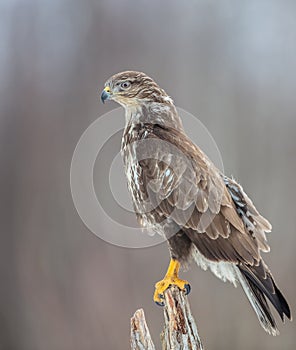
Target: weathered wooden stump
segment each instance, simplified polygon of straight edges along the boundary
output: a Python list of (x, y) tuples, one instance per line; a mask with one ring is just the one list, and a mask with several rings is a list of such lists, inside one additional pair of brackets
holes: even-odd
[[(163, 350), (181, 350), (185, 349), (196, 350), (204, 350), (198, 333), (197, 327), (191, 312), (187, 297), (176, 286), (172, 286), (165, 292), (164, 307), (164, 328), (160, 336)], [(140, 308), (131, 319), (131, 350), (155, 350), (145, 318), (144, 311)]]

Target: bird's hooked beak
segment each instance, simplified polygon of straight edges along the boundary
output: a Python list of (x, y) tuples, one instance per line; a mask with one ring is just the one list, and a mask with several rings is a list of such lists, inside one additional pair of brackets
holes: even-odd
[(103, 90), (101, 94), (101, 100), (104, 104), (105, 102), (105, 101), (110, 99), (111, 97), (111, 90), (109, 86), (106, 86)]

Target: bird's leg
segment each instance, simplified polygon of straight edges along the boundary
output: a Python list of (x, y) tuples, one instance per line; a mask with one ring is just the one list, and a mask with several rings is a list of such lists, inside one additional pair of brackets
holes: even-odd
[(171, 259), (170, 262), (167, 272), (164, 278), (160, 281), (155, 284), (155, 290), (153, 300), (154, 298), (155, 303), (161, 306), (165, 305), (164, 304), (162, 300), (164, 298), (164, 294), (165, 290), (169, 288), (170, 285), (176, 285), (179, 289), (184, 290), (186, 295), (190, 292), (190, 287), (189, 282), (185, 280), (179, 279), (178, 275), (180, 267), (180, 263), (179, 261), (175, 259)]

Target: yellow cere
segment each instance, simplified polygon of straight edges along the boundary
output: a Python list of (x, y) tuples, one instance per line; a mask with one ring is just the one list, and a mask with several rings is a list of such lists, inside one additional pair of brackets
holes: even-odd
[(104, 92), (105, 91), (109, 93), (111, 90), (109, 86), (107, 86), (104, 88)]

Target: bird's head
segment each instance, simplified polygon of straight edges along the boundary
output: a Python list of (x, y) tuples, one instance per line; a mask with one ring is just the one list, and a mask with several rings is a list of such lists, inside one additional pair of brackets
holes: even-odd
[(101, 99), (103, 103), (107, 100), (112, 100), (118, 103), (126, 108), (129, 107), (136, 106), (142, 103), (149, 102), (159, 102), (172, 103), (172, 101), (165, 91), (158, 86), (153, 80), (145, 74), (141, 72), (131, 71), (125, 71), (114, 75), (106, 81), (105, 86), (101, 94)]

